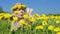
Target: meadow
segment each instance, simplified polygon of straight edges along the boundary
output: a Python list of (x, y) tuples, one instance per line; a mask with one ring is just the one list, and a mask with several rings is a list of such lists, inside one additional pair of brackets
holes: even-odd
[(21, 27), (17, 28), (17, 30), (15, 30), (11, 31), (11, 23), (13, 23), (18, 20), (18, 17), (17, 17), (12, 14), (4, 13), (0, 13), (0, 34), (60, 34), (60, 16), (58, 15), (59, 16), (55, 15), (49, 15), (43, 14), (41, 15), (37, 14), (37, 13), (31, 16), (28, 16), (28, 14), (26, 14), (22, 17), (24, 17), (24, 20), (20, 20), (19, 23), (20, 25), (21, 23)]

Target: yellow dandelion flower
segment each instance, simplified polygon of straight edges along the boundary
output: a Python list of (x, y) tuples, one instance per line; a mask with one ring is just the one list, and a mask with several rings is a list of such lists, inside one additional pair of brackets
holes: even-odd
[(42, 14), (41, 17), (42, 20), (48, 20), (50, 18), (44, 14)]
[(36, 26), (35, 28), (36, 30), (39, 29), (43, 29), (43, 26), (41, 24), (40, 26)]
[(59, 32), (60, 30), (60, 28), (58, 27), (54, 29), (55, 32)]
[(26, 5), (21, 3), (17, 3), (10, 9), (13, 11), (15, 11), (21, 9), (26, 9)]
[(55, 33), (58, 34), (60, 34), (60, 32)]
[(47, 25), (47, 21), (42, 21), (42, 25)]
[(28, 19), (29, 16), (27, 15), (29, 14), (25, 14), (22, 16), (26, 19)]
[(50, 25), (48, 27), (49, 30), (53, 30), (54, 28), (54, 26)]
[(33, 17), (35, 20), (39, 20), (40, 19), (40, 15), (38, 15), (37, 13), (33, 15)]
[(35, 22), (35, 19), (29, 19), (30, 22), (33, 23)]
[(4, 18), (9, 18), (13, 15), (8, 14), (4, 14)]
[(18, 9), (21, 9), (21, 4), (16, 5), (18, 6)]
[(40, 16), (39, 16), (34, 19), (39, 20), (40, 20)]
[(15, 11), (18, 7), (17, 4), (15, 5), (11, 8), (11, 11)]
[(33, 23), (36, 21), (33, 17), (34, 16), (29, 16), (29, 20), (32, 24)]
[(59, 16), (55, 16), (55, 19), (59, 19)]
[(39, 16), (37, 13), (33, 15), (34, 18)]
[(50, 18), (54, 19), (56, 17), (52, 15)]
[(18, 20), (18, 17), (13, 17), (13, 20), (14, 22)]
[(59, 18), (60, 20), (60, 15)]
[(6, 13), (0, 13), (0, 16), (4, 15)]
[(56, 24), (60, 23), (60, 21), (58, 20), (56, 20)]
[(16, 5), (13, 7), (14, 9), (18, 8), (18, 5)]
[(45, 15), (47, 14), (42, 14), (43, 17), (47, 16)]
[(26, 9), (26, 5), (24, 4), (22, 4), (22, 8), (25, 9)]
[(28, 23), (25, 23), (24, 28), (30, 28), (32, 26), (28, 24), (26, 24)]
[(45, 20), (49, 19), (48, 18), (47, 16), (43, 17), (42, 15), (42, 19)]
[(33, 16), (29, 16), (29, 19), (33, 19)]
[(21, 25), (25, 24), (25, 21), (24, 20), (20, 20), (19, 22)]
[(0, 16), (2, 15), (1, 13)]
[(38, 16), (40, 17), (38, 18), (42, 20), (42, 16)]

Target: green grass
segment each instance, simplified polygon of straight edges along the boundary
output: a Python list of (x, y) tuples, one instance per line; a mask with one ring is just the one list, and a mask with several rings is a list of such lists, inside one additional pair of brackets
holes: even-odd
[(47, 34), (55, 34), (55, 32), (53, 31), (48, 30), (47, 28), (49, 25), (53, 25), (59, 27), (60, 27), (60, 25), (55, 23), (55, 21), (53, 19), (50, 23), (49, 21), (48, 24), (44, 29), (44, 31), (42, 30), (35, 30), (35, 26), (40, 25), (41, 25), (42, 22), (40, 21), (35, 22), (32, 26), (31, 28), (27, 29), (26, 29), (22, 27), (19, 28), (15, 31), (10, 31), (11, 27), (11, 22), (10, 22), (7, 20), (1, 20), (0, 23), (0, 34), (44, 34), (42, 33)]

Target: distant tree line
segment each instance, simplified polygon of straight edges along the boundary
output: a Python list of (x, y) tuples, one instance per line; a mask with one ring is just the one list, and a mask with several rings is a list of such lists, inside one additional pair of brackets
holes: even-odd
[(60, 14), (47, 14), (49, 15), (60, 16)]
[(5, 13), (7, 12), (3, 11), (3, 9), (0, 5), (0, 13)]

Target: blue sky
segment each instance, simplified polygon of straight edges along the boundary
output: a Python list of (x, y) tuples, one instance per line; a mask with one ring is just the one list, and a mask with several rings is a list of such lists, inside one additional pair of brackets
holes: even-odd
[(40, 14), (44, 14), (42, 13), (47, 14), (60, 14), (60, 0), (0, 0), (0, 5), (3, 9), (4, 11), (8, 12), (12, 13), (11, 12), (10, 8), (18, 2), (21, 2), (27, 5), (27, 7), (32, 8), (34, 9), (33, 14), (37, 13)]

